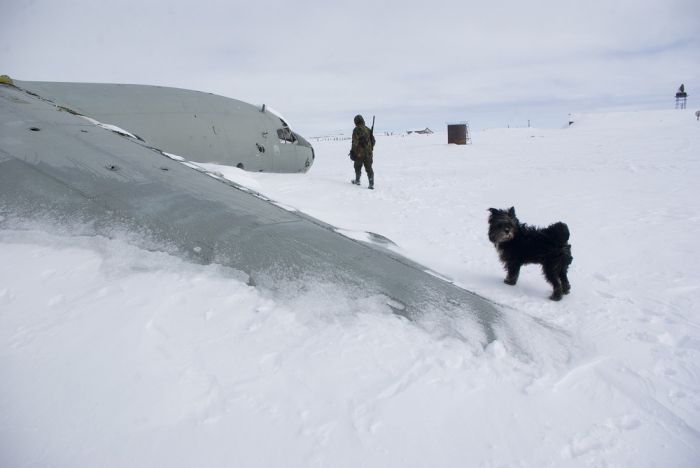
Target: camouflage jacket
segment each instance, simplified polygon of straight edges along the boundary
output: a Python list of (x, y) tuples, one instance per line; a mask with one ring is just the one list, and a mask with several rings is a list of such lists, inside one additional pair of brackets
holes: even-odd
[(351, 153), (355, 155), (356, 158), (360, 158), (362, 159), (373, 154), (374, 138), (369, 128), (364, 125), (359, 125), (354, 128), (352, 136), (352, 146)]

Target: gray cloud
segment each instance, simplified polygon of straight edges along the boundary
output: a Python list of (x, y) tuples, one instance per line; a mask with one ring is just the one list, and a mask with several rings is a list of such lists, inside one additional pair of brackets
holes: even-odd
[[(22, 79), (35, 80), (123, 82), (168, 85), (209, 91), (255, 103), (266, 103), (281, 111), (298, 130), (309, 135), (348, 128), (356, 112), (375, 113), (384, 129), (393, 130), (424, 125), (440, 126), (449, 120), (470, 120), (476, 126), (522, 124), (527, 115), (544, 124), (564, 123), (569, 112), (620, 106), (662, 107), (670, 105), (673, 92), (683, 80), (692, 99), (696, 88), (700, 93), (700, 3), (686, 0), (632, 0), (572, 2), (546, 0), (528, 3), (510, 0), (482, 1), (358, 1), (338, 3), (318, 0), (280, 1), (114, 1), (107, 3), (90, 1), (10, 0), (0, 20), (0, 72)], [(516, 115), (519, 123), (508, 121)]]

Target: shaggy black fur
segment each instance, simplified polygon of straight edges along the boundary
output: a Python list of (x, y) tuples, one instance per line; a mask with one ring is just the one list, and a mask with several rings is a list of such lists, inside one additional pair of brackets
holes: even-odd
[(515, 214), (514, 206), (507, 210), (502, 210), (490, 208), (488, 237), (495, 246), (507, 273), (504, 283), (511, 285), (516, 284), (521, 266), (527, 264), (540, 264), (546, 279), (553, 287), (553, 292), (549, 299), (557, 301), (570, 292), (570, 285), (567, 275), (568, 267), (572, 262), (571, 247), (568, 243), (569, 237), (568, 226), (564, 223), (558, 222), (545, 228), (537, 228), (520, 223)]

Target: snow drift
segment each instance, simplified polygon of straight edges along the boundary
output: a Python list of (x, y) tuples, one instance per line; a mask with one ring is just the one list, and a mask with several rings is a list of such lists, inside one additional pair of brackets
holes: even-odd
[[(483, 349), (392, 314), (374, 297), (355, 296), (328, 284), (272, 292), (249, 286), (227, 267), (193, 265), (166, 253), (141, 250), (127, 236), (99, 237), (57, 232), (44, 225), (6, 225), (0, 232), (0, 463), (4, 466), (393, 466), (659, 466), (692, 467), (700, 462), (700, 310), (700, 269), (697, 265), (700, 212), (696, 185), (700, 175), (700, 129), (691, 111), (625, 113), (578, 116), (568, 129), (494, 129), (473, 133), (473, 146), (447, 146), (445, 134), (378, 138), (375, 160), (376, 191), (351, 186), (346, 141), (318, 142), (315, 167), (307, 175), (253, 174), (220, 166), (208, 168), (249, 186), (289, 208), (298, 209), (350, 233), (375, 232), (393, 241), (390, 247), (530, 321), (561, 331), (556, 342), (540, 341), (534, 359), (522, 359), (497, 341)], [(513, 206), (526, 223), (543, 225), (560, 219), (570, 225), (574, 259), (570, 274), (573, 292), (558, 304), (546, 300), (549, 289), (536, 267), (524, 268), (516, 288), (502, 284), (503, 271), (486, 236), (487, 208)], [(558, 360), (561, 345), (568, 357)]]

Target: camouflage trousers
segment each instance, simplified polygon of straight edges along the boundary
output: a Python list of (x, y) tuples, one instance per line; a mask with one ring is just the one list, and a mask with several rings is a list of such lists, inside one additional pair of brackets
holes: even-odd
[(364, 157), (357, 157), (354, 162), (354, 167), (356, 178), (356, 180), (359, 180), (361, 176), (361, 170), (364, 165), (369, 181), (373, 182), (374, 177), (374, 173), (372, 168), (373, 158), (372, 154)]

